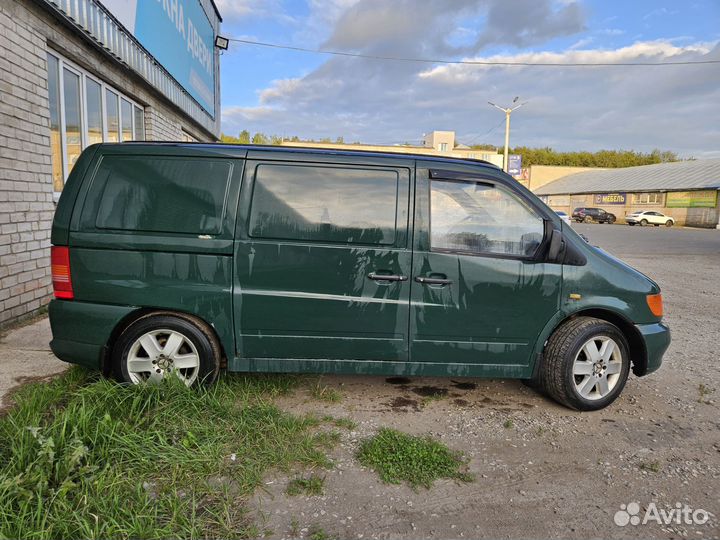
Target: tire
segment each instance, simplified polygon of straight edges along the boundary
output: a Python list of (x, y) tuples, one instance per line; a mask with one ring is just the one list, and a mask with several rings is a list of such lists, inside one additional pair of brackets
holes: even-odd
[(147, 315), (139, 319), (126, 328), (118, 338), (112, 349), (112, 367), (116, 378), (122, 382), (133, 384), (140, 384), (146, 382), (159, 382), (172, 372), (189, 387), (214, 384), (219, 374), (221, 356), (221, 350), (215, 335), (207, 324), (191, 316), (165, 313)]
[(672, 220), (668, 220), (665, 222), (665, 226), (667, 227), (671, 227), (673, 226), (673, 222)]
[(643, 226), (643, 227), (648, 225), (648, 221), (646, 219), (642, 219), (640, 222), (640, 225)]
[(583, 221), (586, 223), (592, 223), (593, 220), (591, 216), (586, 216)]
[[(539, 382), (544, 392), (558, 402), (572, 409), (583, 411), (599, 410), (613, 402), (623, 390), (629, 374), (630, 366), (629, 350), (626, 338), (616, 326), (606, 321), (589, 317), (579, 317), (562, 324), (550, 338), (546, 347), (539, 376)], [(596, 353), (606, 352), (604, 356), (596, 356), (597, 363), (591, 362), (586, 347), (593, 348)], [(610, 342), (614, 343), (612, 347), (603, 345)]]
[(617, 218), (609, 218), (608, 223), (612, 225), (613, 224), (615, 223), (616, 219)]

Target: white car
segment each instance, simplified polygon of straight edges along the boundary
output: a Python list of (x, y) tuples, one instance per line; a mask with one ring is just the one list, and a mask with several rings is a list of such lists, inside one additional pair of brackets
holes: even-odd
[(567, 225), (571, 225), (571, 220), (567, 213), (566, 213), (562, 211), (556, 211), (556, 213)]
[(634, 226), (636, 223), (642, 226), (651, 225), (658, 226), (663, 225), (670, 227), (674, 225), (675, 221), (671, 216), (668, 216), (656, 211), (637, 211), (630, 214), (626, 215), (625, 219), (628, 225)]

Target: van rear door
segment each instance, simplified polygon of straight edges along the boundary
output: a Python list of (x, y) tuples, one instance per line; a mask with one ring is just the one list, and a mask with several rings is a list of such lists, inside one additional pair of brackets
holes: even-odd
[[(249, 151), (242, 188), (235, 253), (234, 311), (238, 360), (230, 369), (322, 371), (362, 369), (366, 373), (386, 362), (405, 362), (408, 358), (408, 328), (411, 252), (408, 227), (412, 172), (409, 162), (401, 159), (364, 158), (290, 152)], [(376, 363), (360, 365), (365, 359)]]

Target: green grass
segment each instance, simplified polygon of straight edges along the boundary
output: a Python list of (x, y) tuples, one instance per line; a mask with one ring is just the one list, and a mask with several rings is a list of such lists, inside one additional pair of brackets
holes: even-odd
[(514, 423), (512, 419), (508, 419), (503, 423), (503, 427), (507, 429), (509, 429), (513, 427), (514, 425)]
[(698, 384), (698, 390), (699, 394), (698, 403), (707, 403), (706, 398), (714, 392), (715, 390), (702, 383)]
[(321, 528), (317, 526), (312, 526), (309, 531), (309, 540), (335, 540), (337, 537), (330, 534), (325, 531)]
[(660, 462), (656, 460), (645, 462), (641, 462), (639, 466), (641, 470), (647, 471), (655, 473), (659, 472), (661, 470), (661, 466)]
[(309, 475), (311, 476), (295, 478), (290, 481), (286, 489), (286, 493), (290, 496), (295, 496), (303, 494), (309, 496), (321, 496), (324, 492), (324, 484), (325, 478), (317, 475)]
[(461, 454), (453, 451), (440, 442), (427, 437), (412, 436), (392, 429), (383, 428), (373, 437), (362, 442), (358, 454), (358, 459), (362, 464), (375, 470), (385, 482), (397, 484), (406, 481), (414, 490), (421, 486), (429, 489), (435, 480), (442, 478), (448, 478), (466, 482), (472, 481), (474, 477), (465, 471), (466, 464)]
[(223, 378), (211, 389), (194, 391), (173, 380), (159, 386), (129, 387), (96, 377), (77, 367), (50, 383), (30, 384), (15, 394), (16, 405), (0, 418), (0, 538), (42, 539), (85, 538), (251, 537), (260, 534), (246, 511), (245, 502), (269, 469), (290, 470), (291, 466), (331, 467), (324, 451), (337, 439), (331, 434), (316, 431), (317, 419), (286, 414), (271, 403), (272, 397), (295, 388), (298, 378), (285, 376), (235, 376)]
[(324, 419), (338, 427), (346, 429), (349, 431), (355, 430), (357, 427), (357, 422), (349, 418), (336, 418), (329, 416), (331, 417), (325, 417)]
[(331, 403), (336, 403), (342, 401), (342, 394), (337, 390), (323, 384), (320, 377), (310, 388), (310, 394), (315, 399)]

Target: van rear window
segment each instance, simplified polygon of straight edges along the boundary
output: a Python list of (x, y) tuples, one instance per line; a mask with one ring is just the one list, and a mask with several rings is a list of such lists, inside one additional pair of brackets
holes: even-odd
[(391, 170), (347, 168), (343, 167), (261, 164), (256, 169), (249, 228), (251, 237), (358, 244), (391, 245), (395, 242), (398, 183), (398, 172)]
[(95, 176), (94, 185), (98, 190), (102, 189), (96, 221), (96, 228), (138, 231), (197, 234), (220, 234), (225, 205), (226, 196), (232, 165), (226, 160), (177, 158), (150, 156), (107, 156), (102, 161)]

